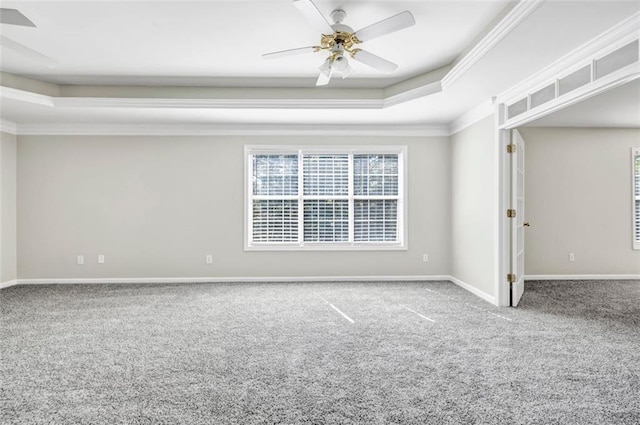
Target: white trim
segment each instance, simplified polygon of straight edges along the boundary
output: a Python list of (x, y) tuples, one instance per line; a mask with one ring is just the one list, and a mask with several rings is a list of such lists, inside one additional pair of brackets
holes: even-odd
[(501, 104), (510, 105), (523, 99), (531, 100), (531, 94), (542, 88), (552, 84), (556, 84), (556, 91), (559, 80), (584, 67), (590, 66), (592, 74), (591, 82), (542, 104), (510, 118), (506, 117), (506, 108), (503, 114), (500, 128), (509, 129), (515, 128), (550, 114), (571, 105), (640, 77), (640, 62), (636, 61), (610, 74), (597, 79), (593, 74), (596, 61), (624, 46), (638, 40), (638, 31), (640, 27), (640, 11), (627, 19), (557, 60), (547, 67), (502, 93), (497, 98), (497, 102)]
[(55, 98), (50, 96), (28, 91), (16, 89), (9, 87), (4, 86), (0, 86), (0, 98), (5, 98), (33, 104), (52, 107), (55, 106)]
[(543, 87), (554, 79), (563, 77), (590, 63), (592, 57), (601, 57), (638, 38), (638, 30), (640, 26), (640, 11), (565, 55), (533, 75), (505, 91), (498, 96), (498, 102), (509, 104), (522, 98), (527, 94)]
[[(631, 197), (631, 203), (632, 209), (631, 213), (632, 223), (632, 248), (635, 250), (640, 250), (640, 235), (636, 235), (636, 229), (640, 227), (640, 222), (636, 222), (636, 218), (640, 219), (640, 211), (636, 211), (636, 201), (640, 200), (635, 193), (640, 192), (640, 187), (636, 187), (636, 172), (635, 168), (636, 156), (640, 155), (640, 147), (631, 147), (631, 186), (632, 190)], [(640, 184), (640, 181), (637, 183)]]
[(510, 284), (507, 279), (507, 275), (510, 271), (511, 264), (510, 249), (510, 221), (506, 215), (506, 210), (510, 208), (511, 188), (511, 174), (509, 156), (506, 150), (506, 146), (511, 143), (511, 135), (510, 131), (498, 129), (504, 107), (504, 104), (496, 104), (494, 116), (494, 152), (496, 163), (494, 174), (495, 181), (494, 204), (494, 268), (495, 272), (494, 281), (494, 287), (496, 295), (496, 306), (511, 306)]
[(394, 106), (403, 103), (421, 98), (433, 94), (438, 93), (442, 91), (442, 85), (440, 80), (432, 83), (425, 84), (415, 88), (407, 90), (398, 94), (388, 96), (383, 99), (383, 108)]
[(449, 128), (445, 125), (400, 125), (396, 124), (364, 125), (352, 125), (344, 124), (334, 125), (306, 124), (227, 124), (215, 125), (211, 124), (201, 125), (134, 125), (105, 124), (101, 125), (87, 124), (27, 124), (16, 126), (16, 134), (23, 135), (68, 135), (119, 136), (124, 135), (133, 136), (137, 135), (144, 136), (265, 136), (273, 135), (312, 136), (392, 136), (415, 137), (434, 137), (449, 136)]
[(457, 133), (465, 129), (487, 117), (494, 114), (495, 108), (493, 99), (489, 99), (469, 110), (452, 122), (449, 127), (449, 134), (452, 135)]
[(228, 283), (245, 282), (249, 283), (258, 282), (347, 282), (352, 281), (365, 282), (388, 281), (450, 281), (451, 277), (447, 275), (412, 275), (408, 276), (310, 276), (288, 277), (182, 277), (132, 278), (71, 278), (21, 279), (12, 282), (11, 285), (38, 285), (61, 284), (131, 284), (154, 283)]
[(54, 106), (68, 108), (152, 108), (187, 109), (256, 109), (329, 109), (333, 108), (344, 109), (382, 109), (384, 105), (383, 99), (360, 99), (356, 98), (338, 99), (272, 99), (208, 98), (204, 99), (168, 98), (148, 98), (68, 97), (56, 97)]
[(14, 122), (8, 120), (2, 119), (0, 119), (0, 132), (3, 132), (14, 135), (17, 135), (17, 124)]
[(499, 306), (510, 306), (510, 284), (507, 279), (507, 275), (510, 271), (510, 222), (506, 215), (506, 211), (510, 206), (510, 168), (509, 155), (506, 151), (506, 147), (511, 141), (511, 135), (510, 130), (499, 129), (503, 115), (504, 109), (506, 109), (505, 104), (497, 104), (495, 113), (496, 143), (499, 150), (497, 167), (498, 175), (497, 187), (498, 203), (498, 211), (497, 215), (498, 225), (498, 250), (497, 254), (498, 266), (496, 280), (496, 293)]
[(0, 283), (0, 289), (2, 289), (17, 285), (19, 284), (19, 281), (17, 280), (11, 280), (9, 281), (8, 281)]
[(569, 280), (640, 280), (640, 274), (590, 274), (588, 275), (525, 275), (525, 281), (540, 280), (562, 280), (560, 281)]
[(494, 305), (497, 305), (495, 297), (479, 289), (452, 276), (447, 276), (450, 281), (455, 284), (477, 296)]
[(447, 89), (476, 63), (490, 51), (493, 47), (516, 27), (545, 0), (529, 0), (527, 1), (520, 1), (494, 28), (487, 34), (467, 53), (458, 61), (447, 75), (441, 81), (443, 89)]
[(623, 85), (640, 77), (640, 62), (636, 62), (625, 67), (606, 76), (596, 80), (566, 94), (554, 99), (505, 121), (500, 128), (511, 129), (518, 127), (563, 109), (567, 107), (612, 89)]

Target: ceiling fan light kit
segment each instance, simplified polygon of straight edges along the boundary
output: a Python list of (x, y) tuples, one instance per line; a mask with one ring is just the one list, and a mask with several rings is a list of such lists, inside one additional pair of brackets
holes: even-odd
[(329, 52), (329, 56), (319, 68), (320, 74), (315, 86), (327, 85), (335, 71), (341, 74), (342, 78), (346, 78), (355, 72), (345, 55), (345, 51), (353, 59), (377, 70), (387, 73), (393, 72), (398, 66), (394, 63), (354, 46), (377, 37), (406, 28), (415, 24), (415, 19), (409, 11), (405, 11), (356, 31), (349, 26), (342, 23), (347, 15), (343, 9), (336, 9), (331, 12), (330, 17), (334, 23), (330, 24), (322, 14), (312, 0), (293, 0), (293, 3), (302, 14), (316, 27), (322, 31), (320, 41), (320, 45), (286, 50), (264, 54), (263, 58), (275, 58), (304, 53), (324, 51)]

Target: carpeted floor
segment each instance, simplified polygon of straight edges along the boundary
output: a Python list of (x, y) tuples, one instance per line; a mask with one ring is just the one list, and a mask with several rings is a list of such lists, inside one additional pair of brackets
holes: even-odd
[(640, 281), (574, 281), (570, 282), (528, 282), (520, 308), (496, 308), (448, 282), (95, 285), (17, 286), (0, 291), (1, 322), (0, 417), (2, 424), (481, 424), (640, 424)]

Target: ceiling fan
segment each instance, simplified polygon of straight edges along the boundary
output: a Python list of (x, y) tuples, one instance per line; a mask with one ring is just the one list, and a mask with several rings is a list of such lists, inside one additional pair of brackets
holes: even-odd
[[(0, 45), (5, 48), (10, 49), (32, 60), (42, 63), (51, 69), (56, 66), (57, 62), (51, 58), (11, 39), (0, 35)], [(29, 27), (36, 27), (35, 24), (16, 9), (0, 8), (0, 23), (5, 24)]]
[(342, 78), (346, 78), (354, 72), (347, 59), (347, 54), (357, 61), (383, 72), (389, 73), (397, 69), (398, 65), (371, 53), (354, 46), (366, 41), (415, 25), (415, 19), (408, 10), (397, 14), (356, 31), (341, 22), (346, 18), (346, 12), (340, 8), (332, 11), (330, 17), (334, 23), (330, 24), (312, 0), (293, 0), (294, 5), (321, 34), (320, 45), (291, 49), (264, 54), (263, 58), (274, 58), (312, 52), (326, 51), (330, 54), (319, 68), (320, 73), (315, 86), (327, 85), (335, 73), (341, 74)]

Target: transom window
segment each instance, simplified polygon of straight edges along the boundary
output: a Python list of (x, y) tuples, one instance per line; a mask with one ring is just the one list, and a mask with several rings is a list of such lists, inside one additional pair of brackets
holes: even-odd
[(274, 146), (248, 146), (245, 150), (247, 167), (246, 226), (246, 249), (404, 249), (404, 167), (405, 147), (334, 148), (298, 148)]

